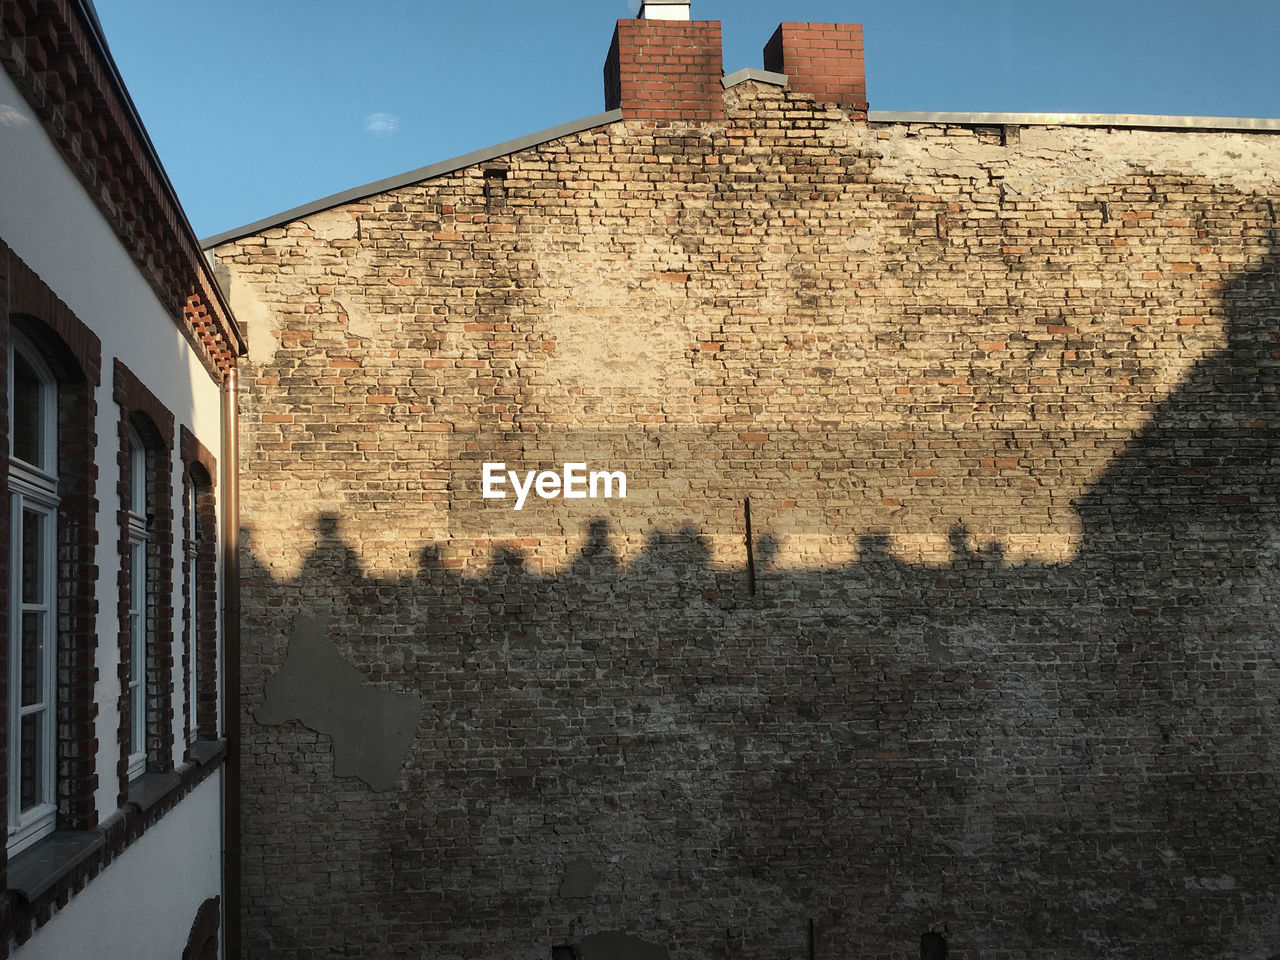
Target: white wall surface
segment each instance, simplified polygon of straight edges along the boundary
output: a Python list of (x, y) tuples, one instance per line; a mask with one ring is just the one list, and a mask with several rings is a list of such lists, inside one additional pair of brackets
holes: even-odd
[(12, 955), (13, 960), (179, 960), (198, 909), (205, 899), (220, 895), (220, 823), (221, 771), (211, 776), (116, 859)]
[[(120, 561), (115, 548), (118, 499), (116, 492), (119, 409), (113, 399), (113, 359), (119, 357), (175, 416), (173, 468), (175, 760), (182, 757), (182, 496), (178, 434), (183, 424), (216, 456), (220, 457), (220, 390), (111, 229), (46, 136), (41, 125), (6, 73), (0, 73), (0, 237), (102, 340), (102, 381), (97, 391), (98, 482), (98, 631), (101, 639), (97, 661), (100, 679), (96, 687), (99, 789), (96, 798), (100, 818), (115, 810), (119, 681), (115, 672), (118, 664), (117, 579)], [(220, 478), (214, 478), (219, 514), (222, 508)]]

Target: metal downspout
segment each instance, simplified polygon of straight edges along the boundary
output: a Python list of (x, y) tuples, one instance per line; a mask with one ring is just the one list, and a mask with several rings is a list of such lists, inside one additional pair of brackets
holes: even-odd
[(227, 746), (225, 773), (223, 874), (224, 894), (224, 957), (228, 960), (238, 960), (241, 956), (241, 764), (240, 731), (240, 571), (239, 554), (240, 510), (239, 506), (238, 371), (234, 366), (228, 370), (223, 388), (222, 480), (223, 484), (223, 512), (222, 563), (224, 648), (223, 722)]

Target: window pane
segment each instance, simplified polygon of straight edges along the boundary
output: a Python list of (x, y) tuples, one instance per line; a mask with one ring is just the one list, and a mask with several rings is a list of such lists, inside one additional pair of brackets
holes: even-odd
[(145, 451), (135, 437), (131, 437), (130, 446), (130, 510), (138, 516), (145, 517), (147, 513), (146, 504), (146, 460)]
[(22, 559), (21, 582), (22, 602), (30, 604), (45, 604), (48, 599), (44, 596), (43, 579), (45, 564), (45, 525), (48, 521), (48, 516), (38, 512), (24, 509), (22, 515)]
[(41, 380), (21, 352), (14, 350), (14, 365), (13, 455), (33, 465), (43, 467), (40, 430), (43, 413), (41, 406), (43, 397)]
[(135, 541), (130, 544), (130, 606), (132, 610), (139, 611), (143, 610), (145, 603), (146, 565), (146, 556), (145, 543)]
[(44, 755), (43, 732), (45, 721), (43, 710), (22, 717), (20, 743), (20, 810), (24, 811), (38, 805), (44, 801), (43, 792), (43, 765)]
[(21, 619), (21, 704), (27, 706), (44, 702), (45, 654), (45, 644), (44, 629), (46, 615), (41, 612), (23, 612)]
[(131, 723), (130, 754), (136, 754), (143, 752), (144, 748), (145, 727), (144, 700), (145, 685), (139, 682), (131, 685), (130, 696)]
[(142, 617), (141, 613), (131, 613), (129, 619), (131, 643), (130, 658), (130, 683), (138, 683), (142, 677), (144, 666), (143, 662), (144, 652)]

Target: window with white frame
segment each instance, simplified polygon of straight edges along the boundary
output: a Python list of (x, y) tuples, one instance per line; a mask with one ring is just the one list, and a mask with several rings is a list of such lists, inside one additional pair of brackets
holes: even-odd
[(198, 614), (199, 521), (198, 517), (199, 503), (198, 491), (194, 478), (189, 475), (185, 485), (186, 513), (185, 543), (186, 577), (186, 613), (188, 644), (187, 648), (188, 728), (188, 743), (197, 740), (198, 686), (199, 619)]
[(128, 433), (129, 507), (126, 516), (129, 568), (128, 614), (130, 663), (128, 685), (129, 737), (128, 778), (133, 778), (146, 771), (146, 676), (148, 637), (148, 585), (147, 460), (146, 449), (139, 435), (130, 427)]
[(9, 468), (11, 552), (10, 559), (8, 753), (8, 851), (11, 856), (54, 830), (56, 815), (56, 686), (57, 609), (56, 556), (58, 503), (57, 448), (57, 389), (54, 377), (31, 344), (15, 332), (8, 373), (12, 447)]

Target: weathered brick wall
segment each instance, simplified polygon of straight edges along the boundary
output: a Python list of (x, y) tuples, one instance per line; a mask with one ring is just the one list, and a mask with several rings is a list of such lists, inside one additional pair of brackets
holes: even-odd
[[(726, 121), (684, 125), (624, 121), (310, 217), (218, 248), (252, 352), (243, 369), (245, 933), (250, 958), (538, 958), (607, 930), (645, 939), (677, 958), (806, 956), (812, 919), (815, 957), (915, 958), (925, 931), (944, 932), (952, 958), (1269, 957), (1280, 952), (1277, 769), (1277, 449), (1280, 294), (1273, 242), (1280, 138), (1264, 134), (855, 123), (806, 97), (750, 81), (726, 91)], [(416, 694), (423, 711), (394, 787), (380, 792), (333, 770), (346, 730), (258, 724), (266, 682), (284, 665), (299, 614), (328, 620), (328, 639), (374, 688)], [(477, 501), (480, 460), (540, 468), (578, 457), (628, 473), (627, 501)], [(744, 544), (745, 498), (752, 498), (754, 594)]]

